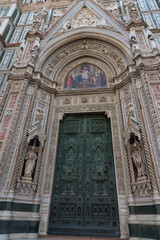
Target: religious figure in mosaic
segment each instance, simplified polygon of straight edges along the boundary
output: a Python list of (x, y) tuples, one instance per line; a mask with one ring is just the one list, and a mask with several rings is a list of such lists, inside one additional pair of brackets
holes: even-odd
[(93, 65), (86, 64), (82, 64), (84, 65), (79, 66), (74, 69), (68, 74), (67, 75), (65, 79), (65, 89), (78, 89), (91, 88), (106, 87), (106, 77), (102, 70), (97, 67)]

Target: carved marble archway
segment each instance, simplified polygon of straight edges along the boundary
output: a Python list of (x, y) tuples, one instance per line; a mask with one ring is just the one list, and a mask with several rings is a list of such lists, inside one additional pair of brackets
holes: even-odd
[[(94, 41), (98, 43), (102, 42), (102, 47), (104, 47), (107, 45), (118, 51), (122, 59), (124, 59), (127, 65), (132, 63), (132, 56), (130, 50), (130, 46), (128, 42), (128, 38), (127, 38), (119, 33), (113, 31), (109, 31), (96, 28), (97, 29), (86, 28), (82, 28), (80, 29), (75, 29), (64, 33), (57, 36), (55, 36), (47, 42), (46, 43), (44, 39), (44, 46), (42, 40), (41, 50), (40, 48), (39, 58), (36, 64), (36, 70), (44, 72), (44, 66), (49, 63), (48, 60), (50, 60), (53, 56), (55, 54), (59, 51), (62, 51), (70, 46), (74, 48), (73, 53), (77, 51), (78, 49), (77, 47), (75, 48), (72, 46), (78, 41), (80, 46), (85, 41)], [(100, 53), (102, 49), (100, 48)], [(60, 52), (58, 57), (60, 57)], [(84, 52), (83, 50), (83, 54), (84, 56)], [(95, 45), (94, 48), (95, 50)], [(85, 50), (87, 49), (82, 49)]]
[[(121, 138), (120, 134), (120, 130), (118, 124), (118, 113), (116, 108), (115, 99), (114, 97), (108, 99), (106, 103), (94, 104), (79, 104), (75, 105), (71, 104), (61, 106), (55, 106), (54, 113), (52, 121), (52, 125), (47, 145), (50, 146), (44, 151), (46, 152), (45, 157), (45, 175), (43, 180), (42, 195), (41, 215), (40, 230), (39, 229), (40, 234), (46, 234), (48, 228), (48, 224), (50, 208), (50, 202), (45, 201), (51, 197), (52, 187), (54, 175), (54, 171), (56, 159), (56, 152), (58, 139), (59, 123), (63, 118), (64, 114), (91, 113), (98, 113), (102, 112), (107, 115), (111, 119), (111, 123), (113, 144), (114, 160), (116, 177), (117, 187), (119, 214), (121, 234), (121, 237), (127, 237), (128, 235), (127, 218), (128, 214), (127, 205), (125, 205), (126, 191), (125, 186), (124, 163), (122, 159), (121, 145), (120, 138)], [(59, 105), (60, 101), (57, 101), (57, 104)], [(82, 96), (78, 98), (82, 98)]]
[[(117, 189), (119, 213), (121, 237), (125, 238), (128, 237), (128, 227), (127, 220), (128, 216), (127, 195), (125, 185), (125, 165), (122, 150), (121, 141), (121, 137), (118, 119), (119, 117), (116, 100), (116, 94), (113, 88), (114, 84), (113, 80), (115, 76), (119, 75), (125, 71), (128, 65), (132, 63), (131, 56), (129, 52), (129, 47), (126, 39), (122, 41), (115, 37), (108, 35), (104, 35), (102, 29), (96, 29), (97, 32), (85, 31), (76, 32), (74, 29), (70, 36), (69, 32), (62, 34), (49, 41), (41, 52), (36, 66), (36, 70), (41, 71), (44, 76), (52, 81), (57, 83), (57, 94), (53, 100), (51, 109), (50, 110), (51, 115), (49, 136), (47, 138), (43, 156), (44, 170), (41, 192), (42, 194), (41, 213), (41, 219), (39, 233), (43, 235), (47, 234), (50, 209), (50, 200), (52, 192), (52, 187), (54, 176), (54, 171), (56, 159), (56, 154), (58, 138), (59, 122), (63, 117), (64, 114), (98, 113), (102, 112), (107, 114), (111, 119), (112, 136)], [(64, 81), (67, 73), (77, 66), (85, 62), (93, 64), (102, 69), (108, 78), (108, 83), (107, 88), (97, 89), (89, 89), (64, 91)], [(55, 40), (59, 38), (59, 42)]]

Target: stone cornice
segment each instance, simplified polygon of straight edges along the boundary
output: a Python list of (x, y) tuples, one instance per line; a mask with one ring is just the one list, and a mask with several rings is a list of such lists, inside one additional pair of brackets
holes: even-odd
[(116, 90), (120, 89), (126, 85), (130, 82), (131, 82), (131, 79), (137, 77), (137, 73), (135, 72), (131, 72), (127, 74), (129, 75), (128, 76), (120, 82), (114, 85), (114, 89)]
[(57, 94), (57, 90), (55, 88), (46, 86), (46, 85), (41, 82), (42, 81), (37, 78), (33, 78), (35, 79), (32, 79), (30, 83), (33, 84), (37, 84), (39, 88), (40, 88), (51, 94), (55, 94), (56, 95)]
[(150, 60), (155, 58), (159, 56), (160, 56), (160, 53), (158, 52), (154, 54), (150, 53), (148, 54), (147, 52), (146, 55), (142, 55), (144, 54), (141, 52), (133, 58), (133, 61), (135, 61), (139, 58), (145, 60)]
[(33, 78), (33, 75), (29, 73), (25, 72), (25, 73), (21, 75), (17, 75), (10, 73), (9, 72), (8, 81), (14, 81), (12, 82), (17, 81), (15, 82), (20, 81), (25, 81), (27, 79), (29, 80), (30, 84), (34, 85), (37, 84), (39, 88), (40, 88), (52, 94), (56, 94), (57, 92), (57, 90), (55, 88), (47, 86), (43, 83), (42, 83), (40, 79), (36, 78)]
[(40, 3), (36, 4), (38, 3), (23, 4), (21, 0), (18, 0), (18, 5), (20, 9), (22, 12), (27, 11), (33, 11), (33, 9), (39, 10), (43, 8), (45, 6), (49, 9), (67, 7), (71, 5), (72, 3), (73, 5), (73, 1), (71, 0), (57, 1), (51, 2), (53, 1), (48, 1)]
[(142, 70), (147, 71), (160, 70), (160, 62), (156, 64), (145, 65), (144, 63), (140, 63), (137, 67), (136, 69), (138, 72)]
[(0, 41), (2, 44), (4, 48), (10, 48), (15, 47), (16, 48), (20, 46), (20, 43), (6, 43), (1, 34), (0, 36)]
[(153, 33), (160, 33), (160, 28), (155, 28), (157, 29), (151, 29), (149, 30)]
[(147, 23), (142, 19), (138, 19), (140, 20), (131, 21), (133, 20), (129, 21), (127, 28), (127, 30), (129, 30), (133, 27), (140, 27), (144, 26), (146, 29), (148, 27)]
[[(120, 89), (126, 85), (130, 82), (132, 78), (136, 78), (140, 75), (140, 71), (156, 71), (160, 69), (160, 62), (159, 62), (155, 64), (146, 65), (142, 62), (138, 65), (130, 65), (128, 66), (126, 71), (125, 71), (119, 75), (113, 78), (114, 85), (112, 87), (106, 88), (92, 89), (66, 90), (68, 91), (63, 90), (57, 91), (55, 87), (56, 86), (56, 82), (54, 82), (47, 78), (43, 77), (43, 74), (40, 72), (35, 72), (32, 74), (27, 72), (18, 75), (18, 74), (9, 73), (8, 80), (13, 81), (22, 81), (26, 79), (28, 79), (31, 85), (36, 84), (37, 84), (39, 88), (40, 88), (46, 91), (51, 94), (55, 94), (58, 96), (66, 96), (81, 95), (102, 94), (114, 93), (117, 89)], [(52, 86), (45, 84), (45, 80), (52, 84)], [(44, 83), (43, 81), (44, 78)]]
[(77, 95), (75, 96), (84, 95), (99, 94), (104, 94), (113, 93), (115, 92), (113, 87), (111, 88), (107, 88), (91, 89), (87, 89), (83, 90), (85, 89), (77, 90), (69, 90), (59, 91), (57, 92), (57, 96), (72, 96)]
[(25, 74), (19, 75), (11, 73), (9, 73), (8, 78), (9, 81), (22, 81), (26, 79), (28, 79), (30, 82), (32, 78), (32, 74), (31, 74), (27, 72), (23, 73)]
[(25, 37), (25, 39), (29, 39), (39, 37), (41, 40), (42, 37), (41, 32), (37, 31), (28, 31)]

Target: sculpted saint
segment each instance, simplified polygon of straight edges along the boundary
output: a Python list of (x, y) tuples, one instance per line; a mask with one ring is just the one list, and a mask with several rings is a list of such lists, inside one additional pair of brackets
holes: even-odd
[(149, 28), (147, 28), (146, 33), (150, 43), (152, 50), (157, 49), (157, 45), (155, 40), (154, 37), (153, 33), (151, 32)]
[(32, 176), (32, 174), (34, 170), (36, 162), (37, 156), (33, 149), (33, 148), (27, 152), (25, 160), (25, 166), (24, 173), (24, 177), (28, 177), (31, 178)]
[(139, 177), (146, 176), (146, 173), (144, 165), (142, 161), (142, 150), (138, 143), (136, 141), (134, 144), (134, 148), (132, 152), (132, 156), (133, 162), (137, 170), (138, 176)]

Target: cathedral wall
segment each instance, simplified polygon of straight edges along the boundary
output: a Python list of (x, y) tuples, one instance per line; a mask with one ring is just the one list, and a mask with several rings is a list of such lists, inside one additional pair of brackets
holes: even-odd
[[(134, 240), (143, 239), (159, 239), (160, 233), (160, 193), (160, 162), (159, 158), (160, 150), (160, 58), (158, 49), (160, 36), (159, 31), (159, 2), (138, 0), (139, 8), (131, 1), (125, 4), (121, 1), (101, 2), (86, 1), (86, 6), (83, 2), (73, 3), (72, 7), (67, 9), (69, 1), (64, 2), (64, 4), (47, 1), (47, 11), (44, 7), (45, 3), (39, 3), (37, 8), (42, 20), (32, 11), (37, 1), (23, 0), (23, 4), (12, 4), (8, 2), (0, 11), (0, 91), (1, 99), (0, 112), (0, 224), (0, 239), (32, 238), (41, 235), (47, 235), (54, 179), (59, 129), (60, 124), (67, 115), (97, 113), (104, 114), (111, 122), (114, 160), (117, 190), (119, 215), (121, 237)], [(98, 25), (91, 24), (85, 14), (96, 21)], [(92, 79), (88, 78), (88, 68)], [(144, 21), (140, 19), (140, 13)]]

